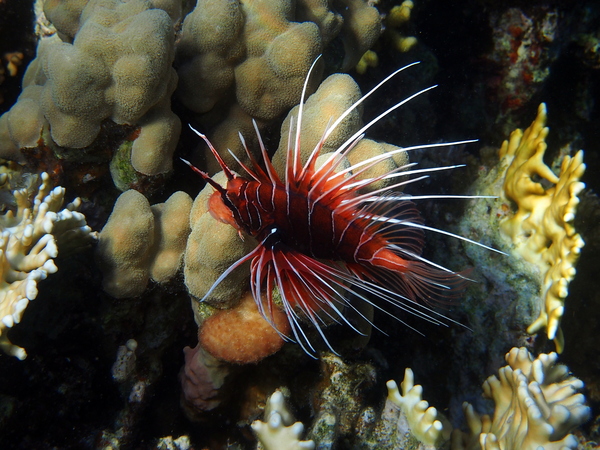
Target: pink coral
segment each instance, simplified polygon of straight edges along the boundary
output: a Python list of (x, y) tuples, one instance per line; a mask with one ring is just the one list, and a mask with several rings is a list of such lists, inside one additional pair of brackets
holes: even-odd
[(184, 347), (185, 361), (185, 365), (181, 371), (179, 376), (182, 387), (182, 405), (189, 415), (195, 416), (198, 411), (209, 411), (217, 407), (220, 403), (218, 396), (219, 390), (223, 384), (225, 379), (229, 372), (228, 367), (210, 355), (198, 345), (194, 348)]

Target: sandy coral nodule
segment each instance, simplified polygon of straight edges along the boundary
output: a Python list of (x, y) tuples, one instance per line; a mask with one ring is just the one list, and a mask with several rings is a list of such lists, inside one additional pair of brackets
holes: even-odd
[[(259, 312), (252, 294), (248, 292), (243, 297), (239, 305), (231, 309), (220, 311), (207, 319), (202, 324), (198, 332), (200, 345), (212, 355), (221, 360), (233, 363), (242, 364), (255, 363), (276, 352), (283, 346), (284, 342), (283, 338)], [(285, 334), (289, 333), (289, 323), (284, 312), (274, 306), (271, 319), (279, 332)]]
[(176, 192), (164, 203), (150, 206), (148, 200), (139, 191), (129, 190), (119, 196), (110, 217), (101, 232), (96, 257), (99, 266), (103, 274), (103, 289), (115, 298), (134, 297), (143, 294), (150, 278), (159, 283), (164, 283), (172, 279), (182, 265), (184, 251), (190, 230), (188, 218), (192, 203), (190, 196), (181, 191)]

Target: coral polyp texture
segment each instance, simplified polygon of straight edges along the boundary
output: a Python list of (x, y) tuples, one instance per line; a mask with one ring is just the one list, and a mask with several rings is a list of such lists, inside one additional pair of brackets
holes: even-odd
[[(319, 54), (327, 51), (327, 46), (335, 39), (344, 45), (342, 70), (349, 70), (380, 35), (382, 27), (378, 11), (363, 0), (345, 0), (338, 2), (293, 2), (289, 0), (266, 0), (258, 2), (232, 2), (225, 0), (203, 0), (197, 2), (196, 7), (184, 20), (176, 60), (180, 80), (177, 90), (178, 97), (191, 110), (200, 114), (199, 120), (210, 128), (208, 135), (216, 148), (229, 148), (241, 159), (247, 158), (237, 136), (239, 131), (250, 141), (255, 140), (252, 119), (261, 127), (285, 113), (298, 102), (305, 77), (311, 65)], [(235, 163), (227, 153), (222, 155), (229, 164)], [(320, 81), (316, 74), (314, 82)]]
[(40, 39), (36, 59), (29, 65), (23, 81), (24, 89), (16, 105), (0, 119), (0, 154), (6, 158), (24, 162), (20, 149), (35, 147), (43, 127), (49, 127), (52, 141), (67, 150), (70, 159), (84, 158), (86, 154), (79, 149), (90, 147), (100, 133), (103, 122), (110, 120), (117, 124), (139, 126), (139, 134), (133, 143), (128, 160), (130, 170), (148, 176), (163, 174), (172, 170), (172, 155), (179, 137), (180, 121), (170, 109), (170, 97), (177, 83), (177, 75), (172, 67), (175, 37), (172, 19), (165, 10), (153, 7), (152, 2), (145, 0), (122, 1), (112, 0), (90, 0), (86, 2), (44, 2), (45, 10), (58, 31), (55, 35)]
[[(502, 194), (515, 207), (500, 222), (500, 232), (512, 242), (512, 252), (535, 266), (539, 272), (540, 294), (539, 317), (526, 329), (531, 335), (545, 328), (549, 339), (554, 339), (557, 351), (561, 352), (564, 347), (564, 339), (559, 324), (564, 312), (564, 302), (568, 292), (568, 285), (575, 275), (575, 265), (585, 243), (573, 226), (579, 193), (586, 187), (580, 180), (585, 170), (582, 151), (577, 152), (573, 157), (565, 156), (561, 165), (560, 173), (556, 175), (542, 160), (547, 147), (545, 140), (549, 131), (546, 127), (546, 107), (541, 103), (535, 121), (523, 132), (518, 129), (512, 133), (509, 140), (504, 142), (500, 150), (501, 166), (507, 166)], [(545, 188), (543, 179), (550, 186)]]
[[(361, 95), (360, 89), (356, 83), (349, 75), (341, 74), (332, 74), (321, 83), (316, 92), (307, 99), (303, 107), (300, 154), (303, 165), (324, 134), (328, 121), (334, 122), (354, 103), (360, 99)], [(362, 110), (358, 108), (350, 113), (328, 137), (321, 150), (321, 155), (334, 151), (339, 147), (363, 126), (362, 115)], [(363, 137), (347, 155), (348, 162), (352, 165), (398, 149), (398, 147), (382, 142), (377, 142)], [(299, 105), (291, 109), (283, 123), (281, 130), (279, 146), (273, 157), (273, 164), (280, 176), (284, 176), (290, 124), (298, 115)], [(357, 177), (360, 180), (376, 177), (408, 163), (408, 157), (406, 152), (400, 152), (392, 157), (378, 163)], [(367, 187), (374, 190), (385, 187), (391, 180), (381, 180)]]
[[(115, 184), (120, 190), (153, 186), (172, 171), (172, 156), (180, 136), (181, 121), (171, 110), (170, 96), (176, 89), (180, 102), (197, 115), (196, 119), (208, 133), (218, 148), (231, 148), (241, 159), (246, 158), (238, 138), (238, 131), (255, 141), (252, 119), (261, 127), (285, 114), (299, 99), (304, 79), (311, 64), (323, 52), (343, 55), (338, 62), (342, 70), (350, 70), (381, 34), (382, 28), (378, 10), (363, 0), (343, 0), (339, 2), (300, 2), (273, 0), (254, 2), (235, 2), (227, 0), (199, 0), (187, 17), (183, 17), (181, 0), (76, 0), (62, 1), (46, 0), (36, 13), (41, 36), (36, 57), (29, 66), (23, 81), (23, 90), (16, 104), (0, 118), (0, 157), (24, 163), (33, 148), (43, 145), (50, 147), (58, 160), (95, 162), (111, 160), (110, 170)], [(125, 146), (119, 133), (134, 128)], [(209, 173), (218, 170), (209, 160)], [(315, 75), (314, 84), (318, 83), (320, 75)], [(229, 154), (223, 156), (232, 164)]]
[(80, 203), (78, 198), (63, 209), (65, 190), (61, 187), (52, 188), (49, 176), (45, 172), (39, 176), (30, 174), (10, 176), (6, 174), (0, 175), (0, 182), (4, 204), (2, 205), (3, 213), (0, 217), (0, 269), (1, 273), (0, 298), (0, 347), (7, 353), (21, 359), (26, 358), (26, 350), (9, 342), (7, 331), (20, 322), (24, 312), (30, 302), (36, 298), (38, 293), (38, 283), (57, 270), (54, 260), (58, 255), (58, 250), (71, 251), (90, 245), (95, 240), (95, 236), (87, 225), (84, 215), (76, 211)]
[(199, 342), (203, 349), (207, 350), (210, 354), (223, 361), (241, 364), (255, 363), (276, 352), (283, 346), (284, 340), (280, 333), (287, 335), (291, 332), (286, 314), (281, 310), (275, 309), (272, 315), (273, 325), (266, 321), (259, 311), (251, 293), (247, 292), (236, 307), (217, 312), (203, 322), (199, 329)]
[(315, 448), (315, 443), (311, 440), (300, 440), (304, 430), (304, 425), (300, 422), (294, 422), (294, 418), (285, 404), (285, 398), (281, 391), (277, 389), (269, 398), (265, 407), (264, 414), (264, 421), (258, 420), (252, 423), (252, 428), (262, 445), (258, 447), (267, 450), (311, 450)]
[(468, 434), (457, 430), (453, 433), (452, 450), (510, 450), (514, 449), (527, 450), (535, 450), (542, 448), (547, 450), (572, 449), (577, 448), (577, 439), (568, 432), (587, 421), (591, 411), (584, 403), (584, 396), (576, 392), (583, 387), (583, 382), (570, 374), (566, 366), (556, 363), (558, 357), (556, 353), (540, 354), (536, 359), (524, 348), (513, 348), (505, 357), (508, 365), (500, 369), (497, 376), (493, 375), (487, 379), (483, 385), (484, 397), (494, 401), (495, 407), (493, 416), (477, 414), (472, 406), (466, 402), (463, 406), (469, 429)]
[[(209, 200), (215, 191), (208, 183), (195, 199), (190, 214), (189, 222), (191, 229), (184, 255), (184, 281), (190, 295), (195, 299), (192, 304), (196, 315), (199, 304), (196, 300), (203, 298), (216, 280), (229, 266), (252, 250), (257, 243), (251, 238), (246, 238), (243, 242), (234, 228), (214, 218), (209, 210)], [(249, 272), (249, 265), (234, 271), (231, 275), (221, 282), (205, 300), (208, 305), (224, 309), (237, 305), (248, 286)], [(219, 183), (225, 184), (227, 177), (220, 171), (212, 178)], [(197, 323), (202, 322), (197, 317)]]
[(190, 231), (188, 219), (193, 200), (186, 193), (179, 191), (172, 194), (166, 202), (151, 206), (146, 198), (141, 193), (130, 189), (119, 196), (112, 213), (99, 235), (99, 243), (96, 253), (98, 264), (104, 276), (103, 281), (103, 289), (116, 298), (134, 297), (143, 293), (150, 279), (159, 283), (164, 283), (172, 279), (181, 266), (183, 254)]

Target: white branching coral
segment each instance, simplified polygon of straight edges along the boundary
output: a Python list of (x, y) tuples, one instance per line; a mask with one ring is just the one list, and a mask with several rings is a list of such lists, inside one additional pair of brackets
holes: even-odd
[(408, 427), (405, 431), (413, 436), (419, 441), (427, 446), (436, 446), (449, 439), (451, 430), (451, 426), (444, 417), (438, 415), (436, 408), (430, 407), (427, 401), (423, 400), (422, 396), (423, 390), (422, 385), (414, 385), (414, 375), (412, 369), (408, 368), (405, 371), (405, 377), (401, 384), (402, 394), (401, 394), (395, 381), (391, 380), (387, 382), (388, 394), (385, 410), (390, 402), (400, 409), (404, 414)]
[(576, 392), (583, 387), (583, 382), (570, 374), (566, 366), (556, 363), (558, 357), (557, 353), (542, 354), (535, 358), (524, 348), (513, 348), (506, 356), (507, 365), (499, 370), (498, 376), (490, 376), (483, 385), (484, 397), (494, 400), (495, 406), (493, 417), (487, 415), (479, 416), (468, 402), (463, 405), (470, 433), (466, 434), (456, 430), (453, 435), (452, 450), (508, 450), (512, 449), (535, 450), (542, 448), (546, 450), (573, 449), (577, 448), (577, 440), (569, 432), (586, 421), (590, 415), (590, 409), (584, 403), (584, 396)]
[[(516, 210), (503, 219), (500, 225), (502, 233), (511, 240), (514, 252), (539, 269), (541, 290), (541, 302), (539, 316), (526, 330), (532, 335), (545, 327), (549, 339), (554, 339), (557, 351), (561, 352), (564, 346), (564, 339), (559, 326), (564, 310), (564, 302), (568, 292), (568, 285), (575, 275), (575, 265), (584, 244), (583, 240), (573, 226), (576, 208), (579, 202), (578, 195), (585, 186), (580, 180), (585, 170), (582, 150), (572, 157), (564, 156), (558, 177), (542, 160), (547, 147), (545, 139), (549, 131), (546, 126), (546, 106), (542, 103), (539, 108), (537, 116), (532, 125), (523, 132), (518, 129), (511, 133), (510, 139), (504, 142), (500, 150), (501, 164), (507, 166), (502, 196), (516, 205)], [(547, 189), (542, 183), (551, 184)]]
[(257, 420), (252, 423), (252, 428), (259, 440), (265, 450), (311, 450), (315, 448), (315, 444), (312, 440), (306, 441), (300, 440), (304, 430), (304, 425), (300, 422), (294, 422), (294, 418), (288, 409), (285, 404), (285, 399), (281, 391), (277, 389), (267, 401), (264, 413), (265, 422)]
[[(90, 244), (95, 238), (83, 215), (76, 210), (80, 204), (79, 198), (62, 209), (65, 190), (61, 187), (51, 188), (49, 176), (44, 172), (41, 176), (26, 174), (19, 180), (11, 180), (8, 174), (0, 174), (0, 188), (2, 192), (3, 212), (0, 218), (0, 346), (5, 352), (22, 360), (27, 356), (25, 350), (11, 343), (6, 336), (8, 329), (19, 323), (29, 302), (37, 297), (38, 291), (37, 284), (49, 275), (58, 271), (53, 259), (57, 257), (59, 248), (63, 250), (73, 250)], [(29, 186), (18, 189), (12, 187), (22, 182)]]

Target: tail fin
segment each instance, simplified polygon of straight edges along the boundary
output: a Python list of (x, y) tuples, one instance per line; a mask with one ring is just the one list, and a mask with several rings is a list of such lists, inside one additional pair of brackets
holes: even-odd
[(359, 277), (373, 282), (393, 292), (402, 297), (414, 302), (421, 302), (430, 306), (449, 303), (462, 295), (469, 279), (468, 272), (457, 273), (425, 261), (404, 259), (386, 248), (385, 256), (374, 257), (368, 265), (350, 264), (349, 269)]

